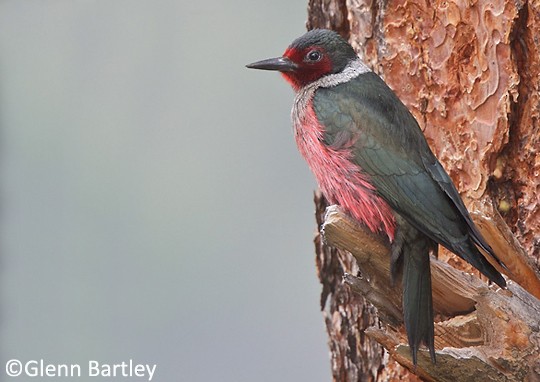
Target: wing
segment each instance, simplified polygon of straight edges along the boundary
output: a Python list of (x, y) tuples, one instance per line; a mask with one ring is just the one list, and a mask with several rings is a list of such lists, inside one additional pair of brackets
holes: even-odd
[(432, 155), (432, 158), (422, 158), (424, 166), (431, 176), (438, 184), (445, 193), (451, 200), (469, 227), (469, 233), (474, 243), (493, 256), (499, 264), (502, 264), (498, 258), (494, 254), (492, 249), (482, 236), (472, 220), (458, 192), (450, 178), (438, 160)]
[(451, 180), (431, 151), (414, 117), (384, 82), (376, 74), (368, 72), (350, 81), (330, 88), (319, 88), (314, 95), (314, 108), (318, 118), (325, 128), (325, 143), (337, 149), (341, 142), (351, 142), (347, 135), (355, 142), (352, 147), (344, 148), (352, 151), (352, 159), (370, 179), (380, 196), (398, 213), (421, 232), (460, 256), (484, 273), (495, 282), (500, 281), (500, 276), (478, 251), (471, 240), (493, 256), (493, 252), (475, 227), (460, 197)]

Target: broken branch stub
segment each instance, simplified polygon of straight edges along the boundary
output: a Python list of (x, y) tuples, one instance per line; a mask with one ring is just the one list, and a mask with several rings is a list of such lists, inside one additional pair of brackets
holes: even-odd
[(386, 324), (385, 329), (371, 328), (364, 332), (384, 346), (395, 359), (425, 380), (442, 381), (468, 381), (478, 380), (509, 381), (522, 381), (526, 378), (533, 380), (540, 377), (540, 301), (518, 285), (510, 281), (506, 290), (502, 290), (496, 286), (490, 286), (477, 277), (458, 270), (432, 257), (431, 265), (434, 311), (438, 318), (435, 327), (437, 356), (437, 365), (432, 365), (426, 352), (421, 352), (417, 369), (413, 368), (402, 323), (401, 286), (390, 284), (390, 245), (385, 238), (375, 235), (338, 209), (336, 205), (327, 208), (321, 231), (325, 244), (350, 253), (356, 260), (360, 271), (359, 275), (345, 274), (343, 279), (353, 292), (360, 294), (377, 308), (381, 322)]

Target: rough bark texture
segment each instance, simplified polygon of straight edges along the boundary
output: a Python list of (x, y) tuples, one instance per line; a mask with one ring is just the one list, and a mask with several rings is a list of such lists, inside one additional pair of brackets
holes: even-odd
[[(432, 149), (452, 178), (483, 233), (509, 269), (504, 273), (530, 293), (540, 298), (539, 266), (540, 260), (540, 0), (435, 0), (309, 0), (308, 29), (327, 28), (336, 30), (349, 40), (366, 63), (382, 76), (417, 118)], [(391, 346), (376, 335), (366, 336), (366, 328), (376, 327), (388, 332), (387, 322), (372, 302), (382, 298), (373, 289), (362, 297), (341, 282), (344, 272), (353, 275), (362, 274), (362, 268), (348, 252), (327, 247), (319, 237), (316, 242), (319, 276), (323, 285), (322, 304), (329, 333), (334, 381), (397, 380), (412, 377), (385, 352), (379, 343)], [(470, 266), (451, 254), (440, 250), (440, 258), (455, 267), (479, 275)], [(318, 224), (324, 224), (324, 199), (318, 198)], [(448, 320), (453, 315), (442, 315), (439, 319)], [(479, 304), (478, 299), (471, 299), (473, 304)], [(394, 322), (399, 331), (404, 330)]]
[[(321, 236), (327, 245), (341, 249), (333, 253), (335, 259), (345, 262), (345, 266), (355, 271), (353, 264), (357, 264), (359, 272), (355, 274), (343, 273), (342, 277), (352, 297), (338, 299), (328, 309), (333, 310), (329, 331), (338, 344), (343, 346), (345, 338), (350, 351), (338, 353), (334, 364), (345, 374), (339, 376), (340, 380), (398, 380), (406, 375), (403, 369), (391, 364), (384, 368), (380, 350), (375, 343), (381, 344), (390, 354), (392, 358), (425, 380), (434, 381), (533, 381), (540, 377), (540, 301), (517, 284), (510, 280), (506, 290), (488, 285), (474, 276), (458, 270), (440, 260), (432, 259), (431, 264), (434, 310), (438, 318), (435, 327), (437, 355), (437, 365), (432, 364), (427, 350), (419, 351), (417, 368), (413, 368), (405, 334), (402, 327), (401, 292), (400, 285), (392, 286), (388, 281), (390, 247), (384, 238), (375, 236), (335, 206), (326, 209), (321, 227)], [(368, 301), (376, 309), (378, 320), (372, 326), (355, 325), (356, 321), (366, 322), (364, 314), (371, 311), (358, 309), (358, 303)], [(362, 330), (364, 336), (360, 342), (350, 331)], [(346, 296), (341, 285), (340, 296)], [(373, 338), (376, 342), (368, 342), (365, 338)], [(362, 296), (366, 300), (361, 300), (356, 296)]]

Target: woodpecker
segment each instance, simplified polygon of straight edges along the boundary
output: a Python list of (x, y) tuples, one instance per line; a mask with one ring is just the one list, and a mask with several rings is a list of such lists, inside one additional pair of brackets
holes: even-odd
[(391, 281), (401, 272), (403, 289), (402, 299), (404, 319), (413, 365), (417, 365), (417, 352), (422, 342), (429, 350), (431, 361), (435, 364), (434, 331), (430, 267), (430, 252), (436, 255), (439, 244), (456, 254), (474, 266), (491, 281), (504, 288), (506, 283), (503, 277), (480, 252), (479, 248), (504, 267), (473, 222), (455, 186), (431, 150), (416, 120), (407, 108), (381, 78), (370, 70), (357, 55), (351, 45), (337, 33), (329, 30), (315, 29), (294, 40), (281, 57), (268, 59), (249, 64), (248, 68), (279, 71), (296, 93), (292, 113), (295, 138), (299, 150), (315, 176), (321, 190), (330, 203), (339, 205), (344, 211), (374, 232), (387, 236), (391, 244)]

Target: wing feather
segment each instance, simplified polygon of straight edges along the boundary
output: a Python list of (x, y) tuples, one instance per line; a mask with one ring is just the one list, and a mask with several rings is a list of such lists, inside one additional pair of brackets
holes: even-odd
[[(351, 150), (352, 159), (367, 175), (380, 196), (398, 213), (417, 229), (438, 243), (446, 247), (476, 267), (493, 280), (500, 283), (500, 276), (471, 243), (470, 240), (495, 257), (491, 248), (482, 237), (475, 226), (454, 185), (430, 149), (414, 117), (382, 80), (373, 73), (366, 73), (350, 81), (330, 88), (319, 88), (314, 95), (314, 106), (316, 114), (325, 129), (324, 142), (336, 149), (341, 148)], [(343, 139), (344, 135), (354, 139), (351, 147), (351, 139)], [(341, 144), (345, 141), (349, 142), (348, 148)]]

